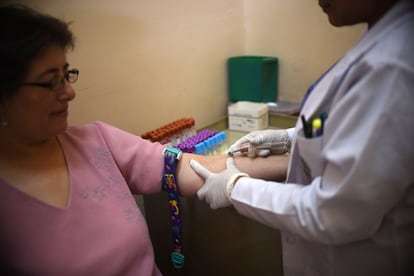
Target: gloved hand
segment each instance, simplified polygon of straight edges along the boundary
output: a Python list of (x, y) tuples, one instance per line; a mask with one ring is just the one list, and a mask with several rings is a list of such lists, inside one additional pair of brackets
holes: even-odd
[(276, 129), (270, 129), (266, 130), (261, 130), (253, 131), (244, 136), (238, 140), (232, 145), (230, 146), (229, 151), (233, 151), (239, 149), (242, 144), (250, 143), (250, 148), (246, 154), (247, 156), (252, 157), (260, 156), (262, 157), (270, 155), (280, 155), (284, 154), (290, 150), (291, 143), (288, 134), (286, 130)]
[(203, 187), (198, 190), (197, 195), (200, 200), (205, 200), (213, 210), (214, 209), (230, 206), (231, 205), (230, 194), (235, 182), (241, 177), (249, 175), (241, 172), (236, 166), (232, 157), (226, 160), (226, 169), (219, 173), (213, 173), (208, 170), (196, 161), (192, 159), (190, 160), (190, 164), (194, 171), (198, 174), (205, 179), (205, 183)]

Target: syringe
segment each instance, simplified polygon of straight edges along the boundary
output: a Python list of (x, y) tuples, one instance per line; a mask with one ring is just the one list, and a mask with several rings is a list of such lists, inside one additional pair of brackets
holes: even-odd
[[(239, 148), (233, 150), (229, 150), (227, 153), (228, 155), (232, 155), (231, 156), (240, 154), (241, 155), (246, 155), (251, 156), (253, 152), (252, 151), (260, 150), (264, 150), (268, 149), (269, 151), (272, 147), (272, 144), (270, 143), (264, 143), (257, 146), (255, 146), (249, 143), (242, 143)], [(253, 156), (255, 155), (254, 153)]]

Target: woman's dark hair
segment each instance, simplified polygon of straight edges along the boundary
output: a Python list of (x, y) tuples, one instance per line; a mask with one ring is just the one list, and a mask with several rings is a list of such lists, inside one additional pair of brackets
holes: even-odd
[(18, 90), (19, 83), (26, 74), (31, 62), (48, 48), (52, 46), (56, 46), (61, 47), (66, 50), (74, 48), (74, 37), (69, 28), (69, 24), (49, 15), (43, 14), (23, 5), (15, 4), (16, 5), (0, 6), (0, 99)]

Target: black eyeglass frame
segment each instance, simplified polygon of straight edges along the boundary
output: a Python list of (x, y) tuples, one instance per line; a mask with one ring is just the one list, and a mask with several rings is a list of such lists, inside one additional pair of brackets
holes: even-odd
[(65, 77), (61, 78), (57, 77), (48, 82), (38, 83), (30, 82), (26, 82), (20, 83), (20, 85), (44, 87), (49, 89), (53, 91), (57, 91), (61, 90), (64, 86), (64, 82), (65, 80), (70, 83), (74, 83), (78, 80), (79, 70), (75, 68), (74, 69), (68, 70), (64, 76)]

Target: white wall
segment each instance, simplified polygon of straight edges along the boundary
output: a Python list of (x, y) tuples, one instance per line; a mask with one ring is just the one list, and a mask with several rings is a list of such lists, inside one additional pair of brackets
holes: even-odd
[(68, 55), (69, 62), (80, 69), (79, 81), (75, 85), (77, 97), (71, 105), (70, 122), (75, 125), (101, 119), (133, 133), (140, 134), (182, 117), (194, 117), (198, 128), (209, 124), (226, 116), (227, 94), (226, 61), (228, 57), (246, 54), (277, 56), (280, 60), (279, 99), (298, 101), (309, 84), (353, 43), (360, 30), (353, 28), (338, 31), (331, 27), (317, 5), (317, 1), (299, 0), (169, 0), (122, 0), (118, 1), (104, 0), (25, 0), (19, 1), (68, 21), (73, 21), (72, 28), (77, 38), (77, 45), (74, 52)]
[(246, 54), (255, 54), (279, 57), (279, 100), (286, 100), (299, 102), (307, 89), (319, 76), (346, 52), (359, 37), (365, 27), (361, 25), (357, 26), (337, 28), (330, 25), (326, 16), (318, 5), (318, 1), (300, 0), (245, 0), (245, 18)]

